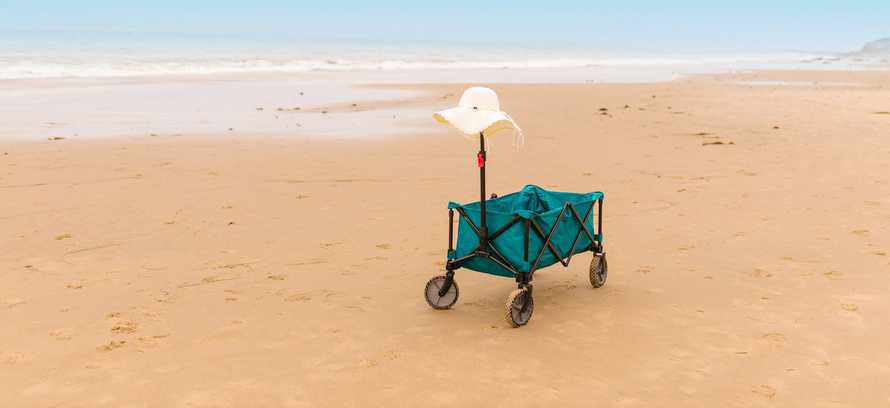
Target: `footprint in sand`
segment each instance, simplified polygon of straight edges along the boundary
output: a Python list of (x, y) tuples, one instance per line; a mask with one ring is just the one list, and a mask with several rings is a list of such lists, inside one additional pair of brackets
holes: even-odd
[(393, 361), (399, 358), (399, 353), (395, 351), (386, 351), (376, 358), (365, 358), (360, 360), (358, 364), (360, 368), (370, 368), (377, 367), (381, 361)]
[(0, 351), (0, 364), (13, 365), (21, 362), (25, 362), (29, 360), (29, 359), (25, 354), (20, 352), (16, 352)]
[(822, 273), (825, 277), (831, 280), (836, 280), (840, 279), (843, 275), (841, 272), (837, 271), (829, 271), (829, 272)]
[(286, 297), (284, 301), (291, 302), (304, 302), (309, 301), (312, 299), (310, 295), (304, 294), (293, 294)]
[(155, 300), (156, 302), (161, 303), (166, 303), (170, 304), (175, 303), (176, 298), (168, 291), (164, 290), (160, 290), (160, 294)]
[(161, 334), (163, 335), (142, 336), (137, 339), (141, 347), (147, 347), (145, 348), (155, 347), (160, 345), (161, 341), (166, 338), (170, 336), (170, 334)]
[(400, 355), (397, 351), (387, 351), (382, 354), (382, 359), (386, 360), (391, 361), (398, 359)]
[(98, 346), (96, 350), (103, 352), (109, 352), (123, 347), (127, 342), (123, 340), (119, 341), (110, 341), (109, 343)]
[(70, 340), (72, 337), (70, 330), (66, 329), (59, 329), (48, 332), (50, 333), (48, 334), (56, 340), (64, 341), (66, 340)]
[(114, 325), (110, 330), (112, 333), (119, 334), (132, 334), (138, 330), (138, 325), (133, 322), (121, 322)]
[(758, 395), (768, 399), (773, 399), (777, 393), (776, 389), (768, 385), (761, 384), (756, 386), (752, 388), (751, 392)]
[(550, 286), (542, 289), (543, 291), (548, 292), (556, 290), (571, 290), (576, 288), (577, 286), (576, 284), (570, 281), (564, 281)]
[(772, 343), (777, 345), (781, 345), (785, 343), (786, 339), (785, 335), (781, 333), (777, 332), (771, 332), (773, 333), (768, 333), (763, 335), (762, 338), (766, 339)]
[(768, 278), (772, 276), (774, 276), (769, 272), (759, 268), (756, 268), (748, 274), (753, 277), (756, 278)]
[(379, 364), (376, 360), (370, 359), (361, 359), (359, 363), (359, 367), (362, 368), (371, 368), (375, 367)]

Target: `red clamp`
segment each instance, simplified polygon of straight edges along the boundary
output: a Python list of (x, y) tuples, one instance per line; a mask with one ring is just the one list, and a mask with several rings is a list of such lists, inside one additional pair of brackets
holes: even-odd
[(485, 159), (485, 154), (484, 152), (479, 152), (477, 155), (478, 168), (483, 168), (485, 165), (486, 157)]

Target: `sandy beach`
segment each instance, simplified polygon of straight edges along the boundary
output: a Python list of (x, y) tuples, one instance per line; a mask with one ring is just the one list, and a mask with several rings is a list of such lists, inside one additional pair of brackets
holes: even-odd
[[(890, 255), (890, 73), (886, 71), (762, 71), (690, 77), (668, 82), (629, 84), (490, 84), (527, 136), (524, 148), (513, 147), (508, 136), (494, 141), (489, 151), (489, 191), (504, 195), (530, 183), (561, 191), (605, 191), (605, 232), (610, 268), (608, 284), (595, 290), (588, 283), (589, 254), (578, 255), (566, 269), (555, 265), (535, 275), (535, 316), (525, 328), (511, 329), (502, 321), (504, 300), (516, 284), (511, 280), (459, 269), (460, 300), (451, 311), (431, 310), (421, 294), (426, 280), (443, 272), (447, 234), (447, 202), (477, 200), (476, 146), (431, 120), (409, 123), (420, 131), (341, 135), (159, 132), (155, 135), (1, 141), (0, 152), (0, 406), (324, 407), (329, 406), (437, 407), (754, 406), (862, 407), (890, 405)], [(340, 101), (286, 113), (295, 117), (362, 110), (431, 111), (454, 106), (465, 84), (387, 86), (414, 95), (403, 101)]]

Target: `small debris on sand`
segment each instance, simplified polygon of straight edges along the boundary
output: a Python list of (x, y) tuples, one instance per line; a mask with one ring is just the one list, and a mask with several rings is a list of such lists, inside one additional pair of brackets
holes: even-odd
[(873, 114), (880, 115), (890, 115), (890, 111), (875, 111), (877, 112), (873, 112)]
[(772, 129), (777, 130), (781, 128), (778, 126), (773, 126)]
[(63, 240), (72, 238), (74, 237), (70, 234), (66, 233), (66, 234), (59, 235), (55, 237), (55, 240)]
[(715, 145), (732, 145), (736, 144), (732, 141), (727, 142), (719, 141), (713, 141), (709, 142), (704, 142), (703, 141), (702, 146)]
[(264, 111), (264, 108), (262, 107), (258, 107), (257, 106), (256, 111)]
[(603, 112), (607, 112), (608, 110), (608, 108), (602, 107), (598, 109), (600, 110), (598, 111)]
[(46, 140), (53, 141), (65, 140), (65, 137), (62, 137), (57, 136), (53, 137), (50, 137)]
[(377, 248), (382, 249), (390, 249), (391, 247), (391, 245), (387, 243), (382, 243), (384, 244), (380, 244), (376, 245)]
[(326, 110), (322, 110), (321, 112), (322, 114), (326, 114), (329, 112)]

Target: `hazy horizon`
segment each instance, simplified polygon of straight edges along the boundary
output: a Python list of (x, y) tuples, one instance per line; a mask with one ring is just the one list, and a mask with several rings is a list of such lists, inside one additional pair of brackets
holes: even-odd
[(856, 50), (867, 42), (890, 35), (886, 20), (890, 12), (890, 2), (856, 1), (842, 4), (826, 1), (805, 2), (801, 1), (785, 2), (752, 1), (717, 5), (700, 1), (677, 1), (669, 5), (654, 1), (635, 1), (621, 4), (577, 1), (552, 1), (542, 8), (540, 4), (519, 4), (500, 0), (483, 2), (453, 1), (445, 5), (429, 5), (406, 1), (385, 1), (368, 4), (359, 1), (333, 0), (320, 3), (290, 2), (275, 0), (259, 5), (248, 2), (230, 0), (177, 2), (170, 0), (121, 4), (105, 0), (88, 0), (71, 4), (58, 0), (0, 1), (0, 32), (10, 42), (27, 40), (29, 36), (64, 42), (72, 40), (66, 34), (85, 34), (94, 40), (104, 35), (138, 39), (167, 37), (179, 39), (285, 43), (363, 43), (373, 45), (437, 45), (579, 49), (601, 53), (751, 53), (801, 51), (810, 52), (842, 52)]

